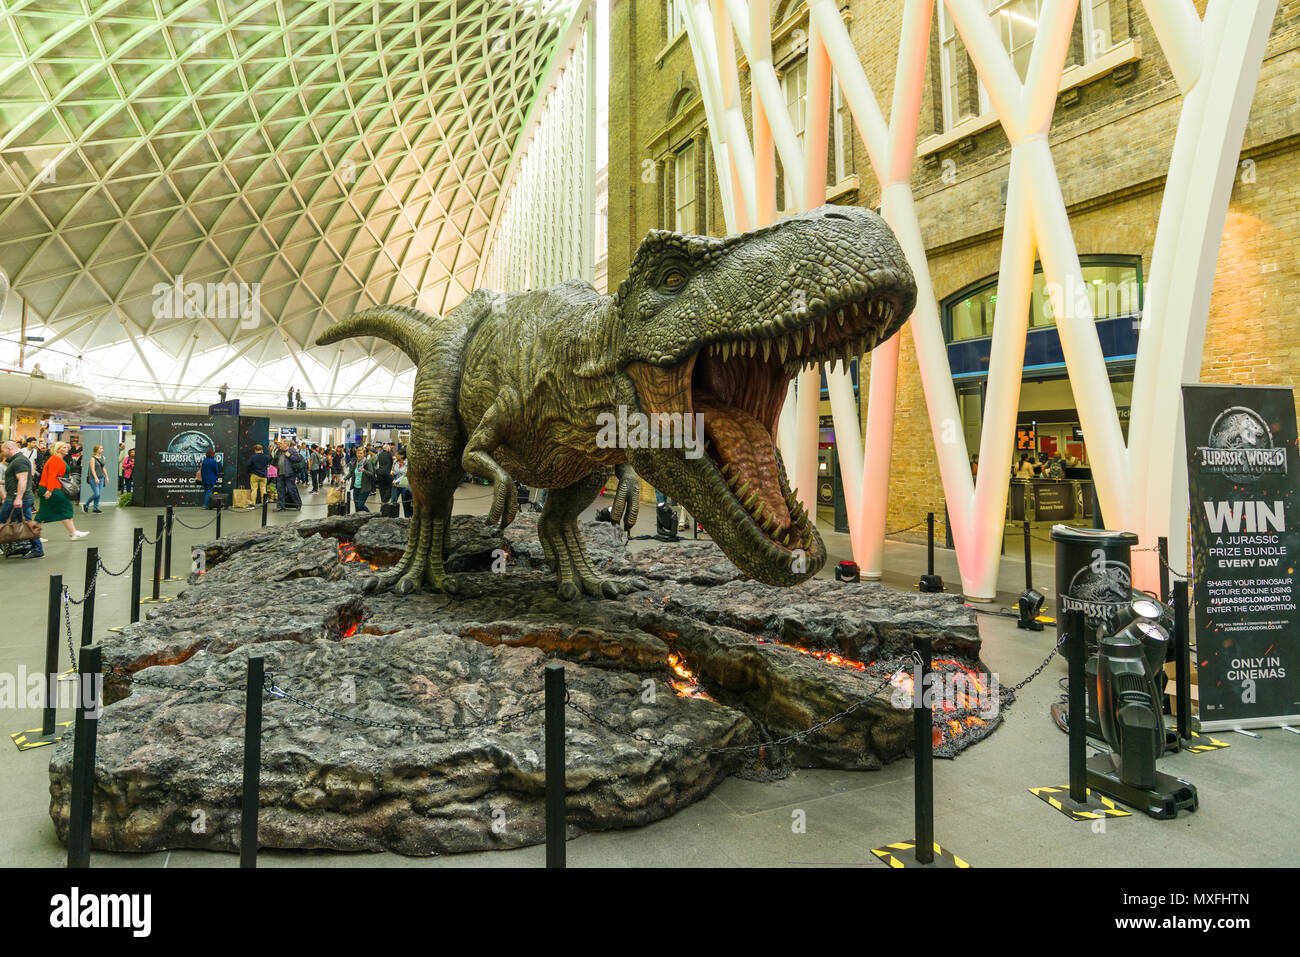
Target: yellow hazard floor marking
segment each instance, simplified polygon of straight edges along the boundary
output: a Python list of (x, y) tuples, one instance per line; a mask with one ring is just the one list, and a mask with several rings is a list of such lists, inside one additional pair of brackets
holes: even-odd
[[(915, 840), (894, 843), (881, 848), (873, 849), (871, 853), (888, 864), (891, 868), (922, 867), (928, 865), (922, 865), (915, 861), (914, 849), (916, 845)], [(933, 846), (935, 856), (945, 860), (959, 868), (971, 868), (970, 864), (936, 842)], [(913, 851), (912, 855), (899, 856), (896, 852), (905, 852)]]
[(12, 734), (11, 738), (20, 751), (29, 750), (53, 744), (62, 739), (64, 735), (57, 730), (71, 728), (72, 720), (63, 722), (56, 723), (56, 729), (55, 736), (49, 739), (41, 739), (42, 729), (38, 728)]
[(1190, 732), (1193, 739), (1197, 739), (1197, 743), (1185, 746), (1184, 749), (1189, 753), (1196, 754), (1223, 749), (1230, 747), (1229, 743), (1221, 741), (1209, 736), (1202, 736), (1194, 732)]
[(163, 603), (173, 601), (175, 596), (163, 596), (156, 600), (149, 597), (141, 599), (141, 604)]
[(1027, 789), (1033, 794), (1075, 821), (1094, 820), (1105, 817), (1131, 816), (1131, 812), (1121, 809), (1114, 801), (1102, 794), (1094, 794), (1090, 788), (1086, 791), (1089, 809), (1081, 809), (1067, 808), (1056, 795), (1069, 799), (1069, 785), (1061, 786), (1033, 788)]

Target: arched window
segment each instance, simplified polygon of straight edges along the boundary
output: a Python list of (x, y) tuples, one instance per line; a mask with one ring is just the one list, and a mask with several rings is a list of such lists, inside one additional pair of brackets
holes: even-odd
[[(1137, 256), (1111, 255), (1080, 256), (1085, 288), (1072, 294), (1061, 290), (1054, 299), (1046, 285), (1041, 263), (1036, 266), (1031, 295), (1029, 326), (1030, 330), (1055, 326), (1057, 309), (1068, 308), (1081, 296), (1086, 296), (1095, 320), (1102, 320), (1141, 315), (1143, 289), (1141, 257)], [(998, 298), (998, 279), (994, 274), (968, 286), (943, 301), (942, 311), (945, 340), (949, 343), (990, 337), (992, 333)]]

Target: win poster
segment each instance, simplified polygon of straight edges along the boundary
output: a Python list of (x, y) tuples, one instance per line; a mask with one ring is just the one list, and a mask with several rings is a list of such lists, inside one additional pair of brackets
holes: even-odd
[(1193, 599), (1195, 608), (1200, 719), (1205, 729), (1264, 727), (1300, 720), (1300, 583), (1296, 573), (1300, 549), (1300, 462), (1297, 450), (1297, 424), (1292, 389), (1277, 387), (1183, 385), (1194, 565)]

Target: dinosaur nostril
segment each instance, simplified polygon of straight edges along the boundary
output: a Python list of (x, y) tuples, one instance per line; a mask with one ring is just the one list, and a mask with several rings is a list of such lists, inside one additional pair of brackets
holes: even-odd
[(836, 219), (848, 221), (849, 217), (842, 213), (830, 212), (825, 214), (825, 218), (830, 219)]

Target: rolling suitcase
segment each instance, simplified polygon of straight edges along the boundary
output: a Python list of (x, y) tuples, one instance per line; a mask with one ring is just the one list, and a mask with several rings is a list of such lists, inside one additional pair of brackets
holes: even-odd
[(400, 504), (391, 502), (384, 502), (381, 506), (381, 517), (400, 517)]
[(327, 515), (331, 516), (348, 514), (348, 504), (345, 502), (334, 503), (327, 505)]

